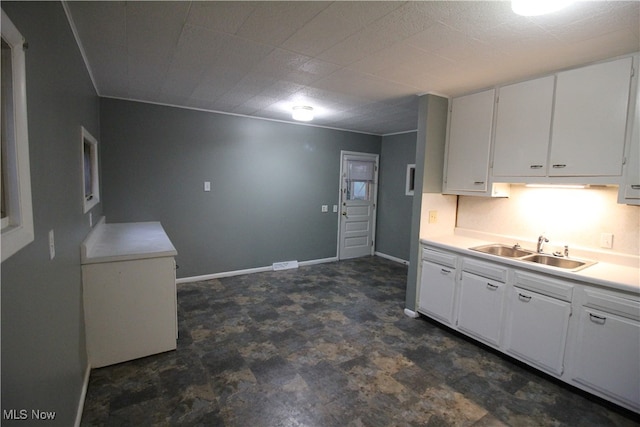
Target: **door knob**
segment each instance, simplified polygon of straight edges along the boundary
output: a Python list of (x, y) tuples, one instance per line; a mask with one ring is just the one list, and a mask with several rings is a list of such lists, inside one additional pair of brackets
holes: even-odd
[(342, 212), (342, 215), (346, 217), (347, 216), (347, 212)]

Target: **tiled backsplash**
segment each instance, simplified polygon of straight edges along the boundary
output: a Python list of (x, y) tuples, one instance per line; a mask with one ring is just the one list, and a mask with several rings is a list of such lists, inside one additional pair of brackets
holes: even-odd
[[(479, 197), (459, 196), (456, 227), (503, 235), (520, 236), (528, 240), (535, 240), (537, 236), (544, 233), (553, 245), (567, 244), (574, 246), (622, 253), (637, 256), (640, 252), (640, 207), (617, 204), (617, 187), (594, 187), (583, 189), (541, 188), (529, 188), (519, 185), (512, 185), (510, 198), (504, 199), (495, 199)], [(602, 233), (610, 233), (614, 234), (612, 250), (600, 248), (600, 238)]]

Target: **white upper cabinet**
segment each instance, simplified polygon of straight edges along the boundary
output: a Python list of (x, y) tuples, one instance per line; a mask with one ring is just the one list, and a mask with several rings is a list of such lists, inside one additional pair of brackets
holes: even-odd
[(633, 62), (631, 56), (621, 59), (558, 73), (557, 77), (551, 147), (549, 158), (549, 176), (621, 176), (622, 168), (629, 97)]
[(623, 183), (620, 187), (619, 196), (619, 202), (634, 205), (640, 205), (640, 93), (636, 91), (636, 101), (630, 144), (626, 158), (627, 160), (625, 167)]
[(555, 76), (548, 76), (537, 79), (501, 87), (498, 92), (497, 115), (494, 145), (493, 177), (518, 177), (547, 176), (547, 158), (551, 125)]
[(446, 159), (445, 165), (446, 169), (443, 190), (444, 194), (463, 194), (497, 196), (505, 196), (498, 189), (493, 187), (489, 181), (489, 166), (492, 132), (495, 89), (485, 91), (451, 99), (450, 117)]

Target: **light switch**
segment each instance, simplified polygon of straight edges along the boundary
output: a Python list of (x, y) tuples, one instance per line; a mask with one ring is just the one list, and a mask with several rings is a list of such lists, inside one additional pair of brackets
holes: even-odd
[(328, 212), (328, 205), (322, 205), (321, 210), (324, 213)]
[(211, 183), (209, 181), (205, 181), (204, 184), (204, 191), (207, 192), (211, 191)]
[(338, 205), (333, 205), (333, 212), (336, 213), (338, 212)]
[(55, 256), (55, 246), (54, 235), (54, 231), (53, 229), (49, 231), (49, 244), (50, 260), (53, 260)]

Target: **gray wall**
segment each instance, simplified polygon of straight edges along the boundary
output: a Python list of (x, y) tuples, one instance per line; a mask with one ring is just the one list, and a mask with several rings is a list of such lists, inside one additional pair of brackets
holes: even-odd
[[(75, 417), (87, 363), (84, 338), (79, 247), (89, 231), (88, 215), (82, 213), (82, 195), (80, 125), (85, 126), (94, 136), (99, 137), (99, 103), (60, 3), (54, 2), (3, 2), (1, 6), (29, 43), (26, 57), (28, 124), (35, 235), (34, 241), (4, 262), (1, 267), (1, 311), (2, 409), (37, 409), (56, 412), (55, 422), (46, 425), (72, 425)], [(50, 262), (48, 248), (48, 232), (51, 228), (55, 231), (56, 257)], [(2, 425), (28, 425), (28, 422), (2, 420)], [(101, 205), (93, 209), (94, 216), (100, 214)]]
[(448, 99), (430, 94), (419, 97), (418, 129), (416, 143), (416, 181), (414, 203), (412, 207), (410, 245), (410, 263), (408, 268), (405, 307), (415, 311), (418, 274), (418, 264), (420, 260), (419, 244), (422, 213), (422, 193), (440, 193), (442, 188), (443, 167), (444, 159), (444, 149), (446, 141), (446, 134), (448, 107)]
[[(178, 277), (187, 277), (266, 266), (278, 261), (293, 260), (301, 261), (336, 257), (338, 213), (321, 213), (321, 206), (338, 204), (340, 150), (380, 153), (381, 137), (341, 131), (113, 99), (101, 99), (101, 108), (104, 211), (108, 222), (160, 221), (177, 249)], [(211, 192), (203, 192), (203, 181), (211, 181)]]
[(376, 237), (376, 251), (388, 255), (407, 261), (410, 255), (410, 227), (412, 212), (412, 206), (414, 197), (405, 195), (406, 189), (406, 175), (407, 165), (415, 163), (417, 132), (412, 132), (386, 136), (382, 137), (382, 144), (380, 160), (378, 206)]

